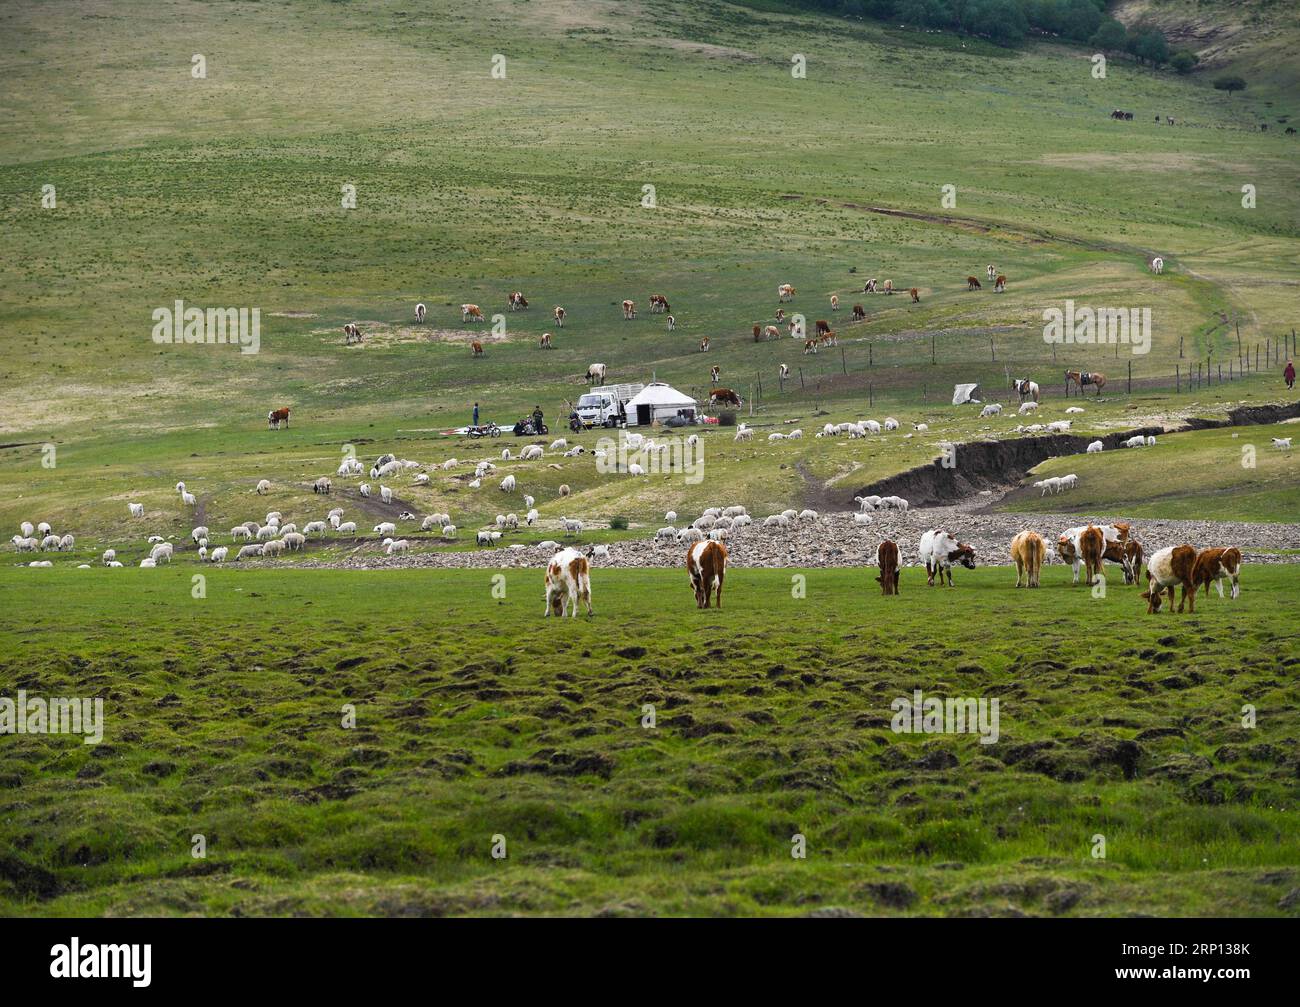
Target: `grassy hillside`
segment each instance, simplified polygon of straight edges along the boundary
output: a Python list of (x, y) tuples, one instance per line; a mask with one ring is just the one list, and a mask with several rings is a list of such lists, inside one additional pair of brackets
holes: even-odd
[[(792, 571), (732, 571), (724, 611), (696, 612), (682, 571), (594, 571), (595, 618), (541, 624), (540, 573), (508, 573), (495, 590), (489, 572), (208, 572), (205, 598), (195, 600), (188, 571), (0, 571), (8, 616), (0, 628), (0, 677), (34, 696), (104, 695), (106, 732), (99, 746), (62, 736), (27, 736), (0, 749), (0, 912), (44, 914), (359, 914), (803, 914), (833, 905), (870, 913), (1275, 915), (1300, 866), (1293, 837), (1297, 715), (1294, 642), (1269, 614), (1295, 585), (1293, 568), (1249, 568), (1239, 601), (1201, 601), (1196, 615), (1140, 619), (1135, 589), (1116, 586), (1097, 600), (1053, 566), (1039, 592), (1015, 591), (1010, 570), (957, 571), (955, 590), (926, 589), (916, 569), (904, 570), (901, 597), (884, 600), (867, 570), (806, 571), (806, 596), (792, 598)], [(891, 702), (919, 688), (931, 696), (999, 699), (999, 740), (986, 746), (972, 735), (903, 735), (890, 730)], [(1245, 703), (1257, 707), (1258, 728), (1239, 726)], [(794, 834), (806, 837), (807, 859), (790, 857)], [(206, 858), (190, 855), (195, 834), (206, 838)], [(506, 858), (491, 858), (495, 835), (505, 836)], [(355, 728), (343, 728), (344, 704), (355, 706)], [(641, 727), (646, 704), (655, 706), (655, 728)], [(937, 617), (949, 628), (943, 641), (930, 638)], [(1092, 857), (1097, 835), (1105, 836), (1105, 860)]]

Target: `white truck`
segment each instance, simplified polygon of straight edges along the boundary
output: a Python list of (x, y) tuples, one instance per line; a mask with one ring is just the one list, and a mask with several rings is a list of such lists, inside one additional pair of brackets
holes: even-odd
[(593, 387), (579, 398), (575, 410), (580, 424), (585, 428), (600, 426), (609, 427), (620, 427), (626, 424), (626, 404), (644, 388), (644, 384), (634, 383)]

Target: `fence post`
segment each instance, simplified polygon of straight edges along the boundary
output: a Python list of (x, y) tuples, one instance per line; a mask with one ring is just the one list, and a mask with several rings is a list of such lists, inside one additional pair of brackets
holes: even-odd
[(1184, 355), (1184, 337), (1180, 334), (1179, 343), (1179, 358), (1182, 359)]
[(756, 377), (758, 392), (759, 397), (762, 395), (761, 372), (756, 372)]
[(992, 336), (990, 336), (989, 342), (990, 340), (991, 361), (996, 362), (995, 348), (994, 341)]
[(869, 344), (869, 367), (873, 367), (873, 344)]
[(1131, 395), (1132, 366), (1132, 362), (1130, 359), (1127, 363), (1127, 393)]
[(843, 373), (847, 375), (847, 367), (845, 357), (845, 352), (843, 347), (840, 347), (841, 349), (842, 367)]
[(801, 386), (801, 390), (804, 390), (805, 387), (802, 369), (800, 366), (799, 371), (799, 375)]

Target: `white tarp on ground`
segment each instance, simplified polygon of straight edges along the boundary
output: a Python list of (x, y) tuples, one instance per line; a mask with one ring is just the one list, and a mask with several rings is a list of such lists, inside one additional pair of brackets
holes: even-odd
[(977, 383), (969, 384), (955, 384), (952, 405), (958, 405), (968, 403), (979, 403), (979, 387)]

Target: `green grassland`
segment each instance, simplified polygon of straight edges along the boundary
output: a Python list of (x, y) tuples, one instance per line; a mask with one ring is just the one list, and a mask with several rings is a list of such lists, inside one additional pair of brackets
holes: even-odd
[[(1049, 459), (1036, 467), (1025, 480), (1026, 488), (1005, 498), (999, 503), (1002, 509), (1029, 513), (1041, 511), (1196, 519), (1296, 522), (1300, 515), (1300, 495), (1295, 487), (1300, 480), (1300, 462), (1292, 451), (1274, 449), (1270, 438), (1294, 437), (1298, 426), (1293, 423), (1195, 431), (1158, 439), (1156, 448), (1124, 449)], [(1068, 494), (1044, 496), (1027, 485), (1035, 481), (1072, 472), (1080, 476), (1078, 488)]]
[[(0, 751), (0, 910), (14, 914), (804, 913), (834, 905), (869, 913), (1272, 915), (1300, 876), (1295, 800), (1297, 711), (1295, 634), (1275, 619), (1279, 597), (1294, 592), (1294, 567), (1249, 568), (1239, 601), (1202, 600), (1195, 615), (1142, 619), (1135, 588), (1116, 586), (1097, 600), (1060, 566), (1047, 570), (1041, 591), (1015, 591), (1010, 570), (957, 571), (955, 590), (927, 589), (917, 569), (905, 569), (899, 598), (883, 599), (868, 570), (806, 570), (806, 596), (791, 590), (796, 571), (731, 571), (724, 610), (696, 611), (682, 571), (594, 571), (594, 618), (542, 623), (540, 573), (469, 572), (210, 571), (200, 600), (186, 571), (0, 571), (7, 615), (0, 633), (0, 676), (33, 696), (102, 695), (107, 732), (98, 746), (62, 736), (10, 736)], [(900, 735), (890, 730), (891, 701), (918, 688), (933, 696), (999, 698), (1000, 738), (987, 746), (971, 735)], [(807, 837), (807, 860), (790, 857), (793, 834)], [(1243, 705), (1256, 706), (1258, 727), (1240, 727)], [(207, 858), (190, 856), (193, 835), (206, 837)], [(506, 837), (506, 859), (491, 858), (494, 835)], [(655, 705), (656, 728), (641, 727), (645, 703)], [(342, 728), (345, 703), (356, 707), (355, 728)], [(1106, 859), (1092, 858), (1095, 835), (1105, 836)]]

